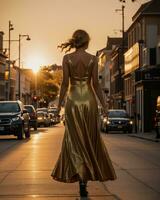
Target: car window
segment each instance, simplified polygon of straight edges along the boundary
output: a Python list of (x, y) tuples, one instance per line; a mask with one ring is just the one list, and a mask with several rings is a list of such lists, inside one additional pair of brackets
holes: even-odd
[(9, 113), (12, 112), (10, 113), (15, 112), (20, 112), (20, 107), (18, 103), (0, 103), (0, 113)]
[(49, 110), (46, 108), (37, 108), (37, 111), (41, 111), (46, 112)]
[(57, 114), (58, 110), (57, 112), (57, 108), (51, 108), (53, 109), (49, 109), (48, 112), (50, 113)]
[(44, 113), (37, 113), (38, 118), (39, 117), (43, 117), (44, 115)]
[(33, 107), (29, 106), (24, 106), (25, 110), (26, 108), (29, 113), (35, 112), (34, 111)]
[(125, 117), (123, 118), (129, 117), (127, 113), (123, 111), (119, 111), (115, 110), (116, 111), (109, 111), (108, 113), (108, 117), (116, 118), (119, 117)]

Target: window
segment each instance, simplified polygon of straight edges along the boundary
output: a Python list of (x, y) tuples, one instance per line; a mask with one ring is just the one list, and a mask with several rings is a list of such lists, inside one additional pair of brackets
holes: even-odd
[(150, 65), (156, 65), (156, 48), (150, 48)]

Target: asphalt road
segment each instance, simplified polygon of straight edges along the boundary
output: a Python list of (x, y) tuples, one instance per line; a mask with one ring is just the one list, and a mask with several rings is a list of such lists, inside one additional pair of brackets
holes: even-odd
[[(64, 131), (63, 125), (56, 125), (58, 126), (47, 128), (41, 128), (36, 132), (32, 131), (32, 135), (31, 139), (20, 141), (11, 136), (0, 136), (0, 199), (5, 200), (53, 200), (66, 200), (79, 199), (78, 183), (69, 184), (61, 183), (54, 181), (53, 180), (50, 175), (59, 154)], [(136, 138), (130, 137), (126, 134), (114, 134), (101, 134), (106, 145), (117, 173), (118, 179), (115, 181), (111, 181), (102, 183), (98, 182), (89, 182), (88, 187), (89, 195), (89, 199), (94, 200), (115, 200), (119, 199), (124, 200), (160, 200), (160, 144)]]

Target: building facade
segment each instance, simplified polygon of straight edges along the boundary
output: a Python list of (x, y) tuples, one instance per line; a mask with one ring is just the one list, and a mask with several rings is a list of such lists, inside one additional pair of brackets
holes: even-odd
[(6, 62), (6, 58), (7, 58), (4, 52), (3, 45), (3, 36), (4, 34), (1, 30), (0, 35), (0, 100), (5, 100), (5, 76), (7, 76), (7, 74), (5, 74)]
[(112, 72), (113, 62), (112, 57), (112, 53), (116, 47), (120, 45), (122, 41), (122, 38), (108, 37), (106, 47), (98, 51), (97, 54), (99, 61), (99, 82), (101, 86), (104, 96), (106, 102), (108, 102), (108, 106), (109, 108), (113, 108), (115, 103), (113, 93), (114, 95), (113, 88), (113, 82), (110, 80), (114, 77), (110, 77), (113, 75)]
[(25, 104), (32, 104), (32, 97), (34, 96), (35, 84), (35, 76), (32, 70), (33, 69), (20, 69), (20, 74), (21, 72), (20, 79), (19, 81), (19, 68), (17, 67), (15, 67), (16, 71), (16, 78), (17, 82), (16, 80), (15, 91), (15, 98), (18, 99), (19, 97), (19, 83), (20, 85), (20, 100)]
[(124, 75), (125, 95), (126, 107), (128, 112), (134, 115), (135, 123), (135, 130), (139, 132), (146, 132), (151, 131), (154, 127), (154, 119), (156, 111), (157, 98), (160, 96), (160, 0), (153, 0), (146, 3), (141, 6), (133, 17), (133, 22), (128, 30), (128, 50), (125, 54), (125, 70)]

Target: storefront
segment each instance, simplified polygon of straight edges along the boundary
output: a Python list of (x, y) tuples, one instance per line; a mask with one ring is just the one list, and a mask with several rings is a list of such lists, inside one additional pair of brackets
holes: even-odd
[(160, 97), (160, 66), (156, 66), (154, 67), (147, 68), (145, 69), (137, 70), (136, 73), (135, 79), (136, 99), (136, 116), (137, 130), (141, 132), (148, 132), (154, 129), (154, 118), (156, 113), (157, 105), (157, 99), (159, 95)]

